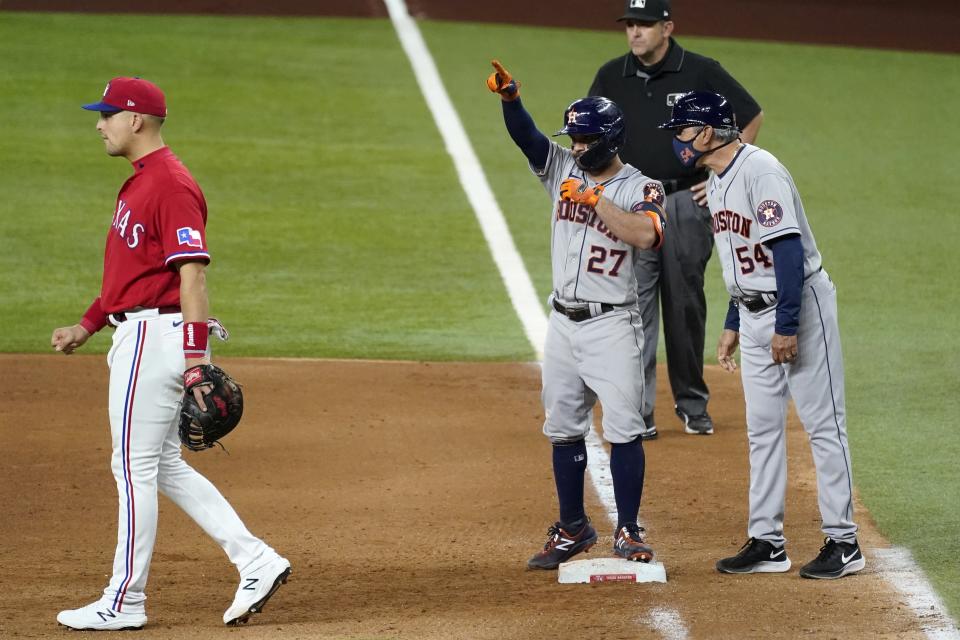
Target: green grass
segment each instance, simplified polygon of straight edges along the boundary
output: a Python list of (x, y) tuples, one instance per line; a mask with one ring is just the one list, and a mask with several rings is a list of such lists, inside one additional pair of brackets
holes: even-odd
[[(212, 308), (236, 336), (221, 352), (237, 355), (280, 355), (447, 360), (482, 359), (526, 360), (533, 357), (455, 174), (388, 21), (37, 15), (2, 13), (0, 19), (1, 122), (16, 123), (0, 136), (0, 156), (10, 159), (0, 176), (4, 212), (0, 220), (0, 268), (7, 275), (0, 284), (0, 351), (44, 351), (53, 327), (75, 322), (99, 289), (103, 242), (117, 191), (131, 169), (124, 160), (107, 158), (94, 131), (95, 117), (78, 106), (97, 99), (109, 77), (138, 74), (158, 82), (167, 94), (170, 115), (164, 128), (165, 140), (188, 165), (206, 193), (210, 210), (209, 235), (214, 259), (210, 269)], [(104, 351), (109, 342), (97, 335), (89, 350)]]
[[(93, 129), (94, 117), (78, 105), (96, 99), (109, 77), (136, 73), (156, 81), (167, 90), (170, 113), (164, 136), (201, 182), (210, 206), (212, 308), (236, 335), (223, 354), (522, 361), (533, 357), (396, 37), (386, 21), (13, 14), (0, 12), (0, 117), (0, 155), (5, 161), (0, 177), (0, 352), (45, 352), (51, 328), (75, 321), (98, 289), (103, 242), (117, 189), (130, 172), (124, 161), (106, 157)], [(755, 94), (767, 114), (759, 142), (787, 164), (800, 188), (827, 269), (838, 285), (847, 377), (849, 426), (858, 488), (885, 536), (912, 549), (956, 617), (960, 612), (958, 513), (960, 441), (957, 428), (960, 343), (956, 330), (960, 296), (953, 253), (960, 234), (960, 185), (953, 175), (960, 141), (960, 56), (680, 38), (690, 48), (718, 59)], [(545, 133), (559, 128), (563, 106), (585, 93), (599, 64), (626, 51), (621, 33), (426, 22), (421, 25), (541, 297), (550, 290), (548, 201), (503, 129), (499, 106), (483, 85), (491, 57), (499, 57), (523, 83), (524, 101)], [(725, 306), (717, 259), (708, 268), (708, 363)], [(109, 341), (98, 335), (88, 348), (103, 352)]]
[[(960, 241), (960, 218), (954, 210), (960, 199), (960, 184), (954, 176), (960, 131), (953, 123), (960, 104), (960, 60), (958, 56), (744, 42), (699, 38), (680, 38), (688, 48), (717, 59), (750, 90), (766, 111), (759, 143), (779, 157), (796, 179), (827, 270), (838, 285), (842, 336), (844, 344), (849, 424), (857, 487), (883, 532), (895, 543), (910, 547), (955, 616), (960, 614), (960, 549), (958, 502), (960, 494), (960, 431), (954, 421), (959, 414), (960, 338), (957, 329), (960, 298), (954, 254)], [(499, 58), (522, 84), (523, 100), (544, 133), (560, 128), (564, 106), (586, 93), (598, 65), (627, 51), (621, 33), (429, 22), (421, 25), (449, 90), (474, 143), (540, 294), (550, 291), (548, 213), (551, 206), (538, 182), (527, 172), (525, 160), (504, 131), (499, 103), (483, 86), (491, 58)], [(706, 360), (715, 363), (714, 346), (722, 326), (726, 296), (715, 256), (706, 274), (709, 309)]]

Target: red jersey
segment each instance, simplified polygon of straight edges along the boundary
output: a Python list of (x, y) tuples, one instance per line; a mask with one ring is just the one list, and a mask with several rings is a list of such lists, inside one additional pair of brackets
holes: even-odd
[(111, 226), (106, 241), (100, 307), (105, 314), (141, 308), (176, 306), (180, 304), (180, 278), (175, 263), (187, 260), (210, 261), (205, 239), (207, 208), (202, 191), (187, 169), (167, 146), (138, 159), (133, 164), (136, 173), (125, 182), (118, 195)]

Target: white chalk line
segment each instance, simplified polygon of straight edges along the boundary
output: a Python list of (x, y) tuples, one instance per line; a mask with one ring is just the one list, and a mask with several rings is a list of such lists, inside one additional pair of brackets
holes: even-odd
[(901, 547), (869, 549), (867, 555), (877, 566), (877, 572), (906, 599), (907, 605), (913, 610), (920, 622), (921, 629), (930, 640), (960, 640), (960, 634), (957, 623), (949, 616), (942, 601), (933, 589), (925, 574), (915, 562), (909, 550)]
[[(455, 166), (462, 187), (473, 209), (517, 315), (522, 323), (527, 337), (537, 355), (538, 360), (542, 360), (548, 321), (531, 279), (516, 248), (504, 217), (459, 117), (447, 93), (434, 61), (415, 22), (410, 16), (404, 0), (384, 0), (392, 22), (405, 52), (409, 59), (420, 88)], [(617, 523), (616, 508), (609, 472), (609, 455), (592, 429), (587, 440), (588, 454), (588, 474), (614, 528)], [(658, 619), (641, 621), (655, 628), (667, 638), (681, 640), (687, 636), (679, 612), (672, 609), (663, 609)]]

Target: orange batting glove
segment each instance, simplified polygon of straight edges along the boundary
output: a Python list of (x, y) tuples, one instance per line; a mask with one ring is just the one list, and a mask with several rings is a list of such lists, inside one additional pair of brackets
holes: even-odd
[(592, 188), (588, 188), (586, 183), (574, 178), (568, 178), (561, 183), (560, 188), (560, 193), (561, 199), (573, 202), (586, 204), (594, 208), (604, 192), (604, 185), (598, 184)]
[(650, 219), (657, 235), (657, 239), (651, 249), (660, 249), (664, 241), (664, 228), (666, 224), (666, 218), (663, 208), (655, 202), (645, 201), (634, 207), (634, 211), (646, 216)]
[(501, 64), (498, 60), (492, 60), (491, 62), (495, 70), (487, 79), (486, 83), (491, 92), (498, 93), (504, 101), (512, 101), (519, 97), (519, 91), (520, 83), (514, 80), (511, 75)]

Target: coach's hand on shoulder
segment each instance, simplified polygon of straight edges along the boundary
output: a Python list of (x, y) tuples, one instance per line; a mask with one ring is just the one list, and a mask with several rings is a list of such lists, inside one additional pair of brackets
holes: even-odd
[(724, 329), (721, 335), (718, 343), (717, 352), (718, 361), (722, 368), (727, 371), (732, 373), (736, 371), (737, 365), (734, 355), (737, 349), (739, 342), (739, 333), (729, 329)]
[(708, 201), (707, 194), (707, 180), (690, 187), (692, 198), (697, 205), (703, 207), (707, 206)]
[(498, 60), (492, 60), (491, 63), (495, 70), (487, 79), (486, 83), (491, 92), (498, 93), (504, 101), (512, 101), (519, 97), (519, 91), (520, 83), (512, 78), (511, 74), (504, 68)]
[(70, 326), (58, 328), (54, 330), (51, 338), (51, 345), (55, 351), (61, 352), (68, 355), (81, 346), (87, 341), (91, 334), (85, 328), (78, 324)]

